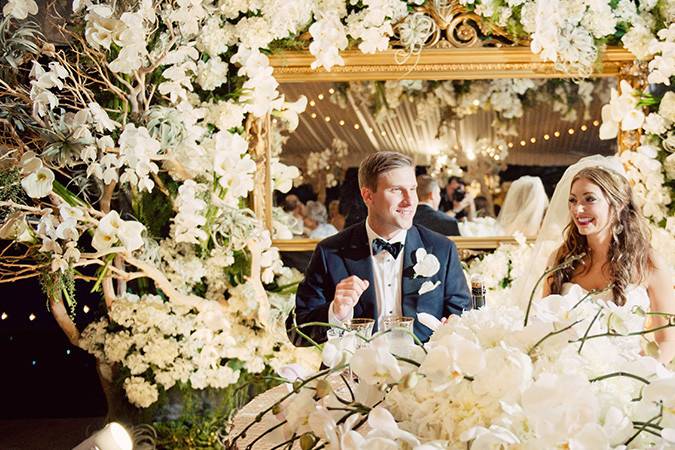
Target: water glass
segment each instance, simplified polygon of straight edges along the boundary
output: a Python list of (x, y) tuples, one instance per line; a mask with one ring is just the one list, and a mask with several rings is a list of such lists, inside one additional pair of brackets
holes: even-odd
[(414, 345), (414, 341), (412, 335), (413, 331), (414, 319), (410, 317), (392, 316), (385, 316), (382, 321), (382, 331), (389, 331), (386, 335), (393, 352), (402, 355), (408, 347)]
[(366, 345), (367, 343), (365, 340), (360, 338), (370, 339), (372, 335), (375, 321), (369, 318), (355, 318), (351, 320), (344, 323), (344, 327), (354, 334), (358, 336), (356, 346), (357, 349)]

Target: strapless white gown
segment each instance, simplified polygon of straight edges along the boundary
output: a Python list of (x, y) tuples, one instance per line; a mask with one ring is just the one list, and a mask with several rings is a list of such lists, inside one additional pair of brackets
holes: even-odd
[[(618, 306), (612, 302), (612, 295), (611, 291), (605, 291), (592, 297), (593, 299), (606, 302), (604, 306), (608, 309), (599, 319), (606, 319), (596, 321), (597, 329), (593, 332), (603, 332), (607, 330), (606, 324), (608, 315), (612, 314), (614, 317), (613, 324), (617, 332), (623, 334), (642, 331), (645, 329), (645, 315), (637, 313), (638, 308), (644, 312), (648, 312), (650, 308), (650, 301), (647, 290), (644, 286), (630, 285), (626, 292), (626, 303), (622, 306)], [(589, 293), (586, 290), (577, 284), (568, 282), (563, 284), (562, 289), (562, 295), (571, 295), (576, 298), (580, 299)], [(641, 340), (640, 336), (619, 337), (625, 346), (624, 348), (639, 352), (640, 348)], [(588, 314), (593, 314), (590, 309)]]

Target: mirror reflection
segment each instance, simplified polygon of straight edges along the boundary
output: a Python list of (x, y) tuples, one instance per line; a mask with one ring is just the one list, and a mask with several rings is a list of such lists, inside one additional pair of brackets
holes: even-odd
[[(342, 83), (287, 83), (279, 88), (289, 101), (308, 102), (297, 124), (280, 117), (273, 120), (273, 156), (283, 163), (298, 166), (301, 174), (287, 192), (275, 191), (274, 232), (276, 239), (321, 239), (365, 218), (366, 210), (359, 193), (357, 171), (360, 162), (368, 153), (392, 149), (412, 157), (417, 165), (419, 207), (417, 221), (447, 235), (474, 236), (512, 236), (516, 231), (532, 237), (536, 234), (553, 189), (567, 166), (590, 154), (610, 155), (616, 153), (616, 140), (600, 140), (601, 108), (617, 81), (611, 77), (584, 81), (561, 79), (510, 79), (443, 81), (374, 81)], [(428, 209), (439, 211), (453, 220), (439, 223), (437, 215), (425, 214)]]

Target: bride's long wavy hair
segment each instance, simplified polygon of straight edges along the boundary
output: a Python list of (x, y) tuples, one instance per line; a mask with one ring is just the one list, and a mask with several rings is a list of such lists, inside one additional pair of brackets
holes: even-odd
[[(613, 301), (621, 307), (626, 301), (626, 290), (629, 284), (643, 282), (654, 265), (651, 255), (650, 237), (646, 222), (638, 210), (633, 200), (631, 187), (627, 179), (615, 171), (599, 167), (591, 167), (580, 170), (572, 180), (572, 186), (578, 179), (586, 179), (599, 187), (610, 205), (612, 241), (607, 256), (607, 265), (612, 278), (612, 287)], [(565, 230), (565, 240), (557, 252), (554, 265), (559, 265), (568, 258), (589, 252), (586, 236), (580, 234), (571, 218)], [(549, 276), (551, 294), (561, 294), (563, 283), (570, 281), (583, 262), (581, 257), (569, 267), (558, 271)], [(590, 269), (590, 265), (581, 270), (582, 274)]]

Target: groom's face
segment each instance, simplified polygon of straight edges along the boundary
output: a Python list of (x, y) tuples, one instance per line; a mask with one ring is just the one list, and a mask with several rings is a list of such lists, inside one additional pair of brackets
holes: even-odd
[(384, 237), (388, 234), (394, 233), (402, 229), (410, 229), (418, 202), (416, 189), (417, 185), (414, 167), (401, 167), (379, 174), (377, 182), (377, 189), (373, 192), (369, 187), (363, 187), (361, 191), (364, 201), (368, 207), (369, 223), (374, 227), (376, 232)]

